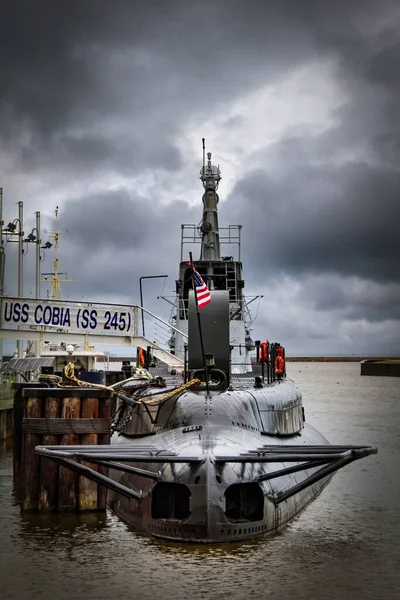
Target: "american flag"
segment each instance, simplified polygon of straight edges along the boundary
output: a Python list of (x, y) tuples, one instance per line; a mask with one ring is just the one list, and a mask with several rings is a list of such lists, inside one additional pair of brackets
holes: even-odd
[(201, 276), (197, 271), (192, 265), (195, 283), (195, 288), (197, 299), (197, 303), (199, 308), (203, 307), (210, 303), (211, 299), (211, 295), (209, 290), (207, 286), (203, 280)]

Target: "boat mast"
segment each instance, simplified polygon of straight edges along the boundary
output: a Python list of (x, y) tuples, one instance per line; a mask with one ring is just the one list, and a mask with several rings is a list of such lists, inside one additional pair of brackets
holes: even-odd
[(207, 153), (207, 166), (205, 163), (205, 138), (202, 139), (203, 147), (203, 165), (200, 177), (202, 181), (205, 191), (202, 198), (203, 204), (203, 216), (200, 228), (202, 236), (201, 253), (200, 260), (220, 260), (220, 249), (217, 205), (219, 201), (219, 197), (216, 191), (218, 187), (221, 176), (219, 167), (211, 165), (211, 152)]
[[(54, 238), (55, 243), (54, 245), (55, 253), (55, 257), (53, 265), (54, 267), (54, 273), (41, 273), (45, 276), (51, 275), (52, 288), (49, 297), (51, 299), (58, 300), (59, 298), (63, 299), (63, 297), (60, 282), (59, 275), (64, 275), (67, 277), (67, 272), (60, 273), (58, 270), (59, 262), (58, 258), (59, 238), (59, 234), (67, 234), (68, 231), (57, 231), (58, 209), (58, 205), (55, 210), (56, 224), (56, 231), (53, 232), (45, 231), (50, 237)], [(66, 278), (61, 281), (66, 282), (72, 282), (75, 280)], [(46, 278), (44, 281), (48, 281)]]

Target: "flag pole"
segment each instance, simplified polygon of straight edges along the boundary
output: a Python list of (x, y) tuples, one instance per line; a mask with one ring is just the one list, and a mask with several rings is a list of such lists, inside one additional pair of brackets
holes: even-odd
[(192, 256), (192, 252), (189, 252), (190, 264), (192, 271), (192, 281), (195, 300), (199, 332), (200, 341), (203, 364), (205, 374), (206, 384), (207, 398), (210, 394), (209, 393), (208, 370), (205, 358), (204, 346), (203, 339), (201, 323), (200, 312), (198, 304), (194, 274), (194, 268)]

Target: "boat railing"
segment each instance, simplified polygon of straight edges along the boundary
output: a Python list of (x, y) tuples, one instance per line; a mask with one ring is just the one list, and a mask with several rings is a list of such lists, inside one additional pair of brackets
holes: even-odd
[[(278, 343), (270, 343), (267, 356), (263, 358), (257, 348), (255, 355), (250, 353), (242, 344), (230, 346), (231, 353), (229, 363), (229, 372), (225, 371), (229, 380), (233, 380), (254, 378), (255, 387), (261, 386), (283, 380), (286, 376), (285, 358), (285, 352), (283, 347)], [(189, 367), (188, 346), (184, 346), (183, 374), (185, 383), (191, 378), (191, 373)], [(283, 357), (283, 370), (277, 368), (276, 360), (279, 354)], [(214, 366), (216, 369), (220, 368), (216, 361)], [(240, 359), (237, 358), (238, 354), (239, 350)], [(204, 379), (206, 374), (203, 374)]]
[[(198, 225), (192, 224), (181, 224), (181, 263), (189, 255), (185, 247), (189, 244), (201, 244), (203, 239), (203, 235)], [(234, 245), (238, 246), (238, 261), (241, 261), (241, 233), (242, 225), (231, 225), (224, 227), (219, 227), (219, 241), (220, 245)]]

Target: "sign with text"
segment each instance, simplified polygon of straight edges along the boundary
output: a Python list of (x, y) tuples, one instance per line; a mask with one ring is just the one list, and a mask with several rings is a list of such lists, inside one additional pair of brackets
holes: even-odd
[(1, 322), (4, 328), (18, 327), (20, 329), (29, 329), (41, 327), (62, 332), (77, 333), (84, 333), (100, 335), (131, 336), (135, 335), (137, 318), (137, 307), (95, 303), (60, 301), (62, 300), (33, 300), (25, 298), (2, 297)]

